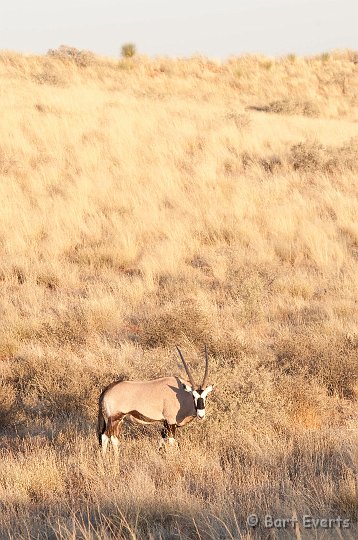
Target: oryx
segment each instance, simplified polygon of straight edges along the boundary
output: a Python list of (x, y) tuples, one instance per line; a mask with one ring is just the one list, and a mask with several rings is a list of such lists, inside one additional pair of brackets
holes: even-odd
[(170, 446), (176, 444), (175, 437), (176, 427), (181, 427), (196, 418), (205, 419), (205, 404), (207, 395), (213, 390), (214, 385), (205, 386), (208, 374), (208, 353), (205, 345), (205, 371), (202, 383), (199, 387), (195, 384), (187, 364), (178, 346), (177, 347), (178, 352), (182, 361), (190, 383), (176, 376), (172, 376), (146, 381), (116, 381), (107, 386), (102, 392), (99, 399), (98, 428), (98, 436), (103, 455), (106, 453), (107, 446), (110, 439), (117, 454), (119, 442), (118, 436), (123, 419), (127, 416), (142, 424), (149, 424), (157, 422), (163, 422), (161, 446), (167, 441)]

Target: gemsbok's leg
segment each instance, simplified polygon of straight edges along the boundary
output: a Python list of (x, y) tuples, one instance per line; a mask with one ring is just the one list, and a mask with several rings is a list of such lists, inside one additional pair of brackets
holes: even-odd
[(113, 426), (113, 418), (109, 417), (104, 428), (104, 430), (102, 434), (101, 433), (101, 438), (102, 456), (105, 457), (107, 450), (109, 441), (111, 438)]
[(175, 441), (176, 424), (170, 424), (169, 425), (167, 421), (164, 421), (164, 427), (161, 432), (162, 438), (159, 445), (159, 449), (163, 448), (163, 447), (167, 441), (170, 446), (176, 446), (177, 444), (176, 439)]
[(113, 425), (113, 433), (111, 436), (111, 440), (114, 450), (115, 456), (119, 458), (119, 436), (122, 423), (123, 420), (119, 420), (121, 421), (116, 421)]
[(112, 435), (111, 438), (112, 445), (114, 450), (114, 453), (116, 457), (119, 457), (119, 439), (115, 436)]
[(177, 427), (176, 424), (168, 424), (168, 442), (170, 446), (174, 446), (178, 444), (177, 443), (175, 439), (176, 427)]
[(119, 455), (119, 436), (122, 422), (125, 415), (124, 414), (120, 414), (120, 415), (110, 418), (108, 423), (107, 430), (107, 434), (111, 441), (114, 451), (116, 457), (120, 456)]
[(104, 432), (101, 436), (101, 442), (102, 452), (102, 456), (104, 457), (106, 453), (109, 440), (109, 438)]
[(162, 430), (161, 431), (161, 438), (159, 442), (158, 449), (160, 450), (164, 447), (166, 438), (167, 437), (167, 433), (166, 428), (165, 426), (166, 422), (164, 422), (164, 426)]

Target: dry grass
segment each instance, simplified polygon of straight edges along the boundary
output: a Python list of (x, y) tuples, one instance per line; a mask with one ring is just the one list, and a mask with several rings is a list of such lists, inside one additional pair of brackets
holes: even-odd
[[(118, 62), (65, 46), (40, 58), (4, 52), (0, 54), (2, 117), (0, 125), (0, 288), (1, 327), (0, 332), (0, 537), (5, 538), (164, 538), (295, 538), (295, 530), (248, 529), (245, 517), (252, 512), (282, 517), (311, 515), (351, 519), (350, 538), (357, 536), (357, 485), (358, 309), (357, 304), (358, 210), (357, 187), (358, 139), (357, 52), (337, 52), (310, 58), (267, 59), (256, 56), (230, 59), (223, 64), (200, 58), (182, 60), (125, 58)], [(220, 390), (209, 402), (208, 420), (179, 431), (180, 453), (157, 454), (158, 428), (125, 428), (120, 464), (100, 459), (95, 436), (96, 401), (103, 386), (118, 376), (144, 379), (183, 371), (172, 347), (179, 341), (197, 373), (202, 373), (202, 345), (207, 342), (211, 355), (211, 378)], [(302, 538), (347, 537), (347, 531), (303, 531)]]

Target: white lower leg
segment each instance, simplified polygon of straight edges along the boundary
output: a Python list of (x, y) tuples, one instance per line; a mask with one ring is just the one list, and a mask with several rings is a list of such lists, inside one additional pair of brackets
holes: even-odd
[(171, 437), (165, 437), (167, 438), (163, 438), (160, 440), (158, 448), (159, 450), (164, 449), (168, 446), (178, 448), (178, 444), (175, 438)]
[(116, 456), (119, 456), (119, 439), (115, 436), (112, 435), (111, 438), (111, 440), (114, 450)]
[(104, 434), (103, 433), (101, 437), (102, 445), (102, 455), (104, 456), (106, 453), (109, 440), (108, 436)]
[(163, 448), (164, 444), (165, 446), (165, 440), (167, 439), (161, 438), (158, 446), (159, 449)]

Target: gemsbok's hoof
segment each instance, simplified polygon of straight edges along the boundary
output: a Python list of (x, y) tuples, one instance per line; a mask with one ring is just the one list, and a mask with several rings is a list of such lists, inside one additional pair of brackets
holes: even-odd
[(161, 453), (165, 453), (169, 451), (169, 452), (175, 450), (179, 450), (179, 445), (177, 441), (173, 438), (171, 437), (166, 437), (168, 438), (163, 438), (160, 442), (158, 446), (158, 451)]
[(178, 447), (178, 443), (177, 442), (174, 438), (170, 437), (168, 437), (168, 446), (171, 447), (177, 448)]

